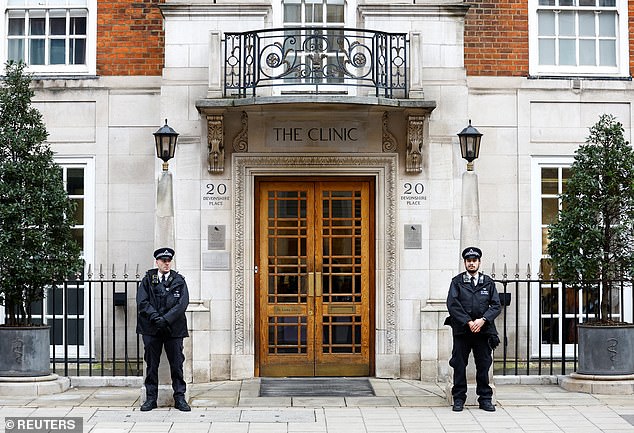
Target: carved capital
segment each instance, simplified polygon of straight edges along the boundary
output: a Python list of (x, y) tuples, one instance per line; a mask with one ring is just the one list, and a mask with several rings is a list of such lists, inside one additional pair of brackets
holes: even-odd
[(208, 154), (208, 171), (211, 173), (222, 173), (224, 170), (224, 160), (225, 156), (224, 147), (224, 123), (223, 125), (224, 115), (207, 115), (207, 122)]
[(424, 133), (424, 124), (425, 116), (417, 115), (410, 115), (408, 118), (407, 143), (406, 166), (406, 171), (412, 173), (420, 173), (422, 170), (422, 148)]

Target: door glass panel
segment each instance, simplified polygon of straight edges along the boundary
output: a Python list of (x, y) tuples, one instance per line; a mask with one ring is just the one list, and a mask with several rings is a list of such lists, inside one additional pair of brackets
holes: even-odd
[(268, 303), (306, 303), (306, 275), (307, 271), (306, 250), (307, 225), (306, 216), (307, 201), (305, 192), (291, 191), (270, 191), (268, 195), (268, 261), (269, 265), (268, 272), (269, 277), (268, 298)]
[(289, 354), (306, 353), (307, 349), (306, 328), (306, 317), (269, 317), (269, 353), (276, 354)]

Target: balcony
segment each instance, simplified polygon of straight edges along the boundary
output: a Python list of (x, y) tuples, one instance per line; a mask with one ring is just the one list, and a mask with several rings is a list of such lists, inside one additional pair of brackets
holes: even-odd
[[(291, 94), (303, 94), (372, 96), (387, 98), (408, 98), (408, 41), (406, 33), (389, 33), (362, 29), (317, 27), (305, 28), (290, 28), (267, 29), (238, 33), (225, 33), (224, 46), (224, 84), (223, 97), (228, 98), (239, 98)], [(279, 88), (274, 94), (272, 88)]]

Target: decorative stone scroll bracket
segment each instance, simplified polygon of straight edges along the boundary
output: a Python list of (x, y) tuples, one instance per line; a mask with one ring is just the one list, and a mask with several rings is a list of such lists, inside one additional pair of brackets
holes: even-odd
[(241, 114), (241, 129), (239, 133), (235, 137), (233, 141), (233, 150), (236, 152), (248, 152), (248, 115), (244, 110)]
[(421, 115), (410, 115), (408, 118), (407, 143), (406, 166), (406, 172), (411, 173), (418, 173), (422, 172), (422, 148), (424, 133), (424, 124), (425, 116)]
[(396, 139), (393, 134), (389, 131), (388, 126), (388, 113), (384, 111), (382, 118), (382, 148), (383, 152), (396, 152), (398, 148), (398, 144)]
[(211, 173), (223, 173), (224, 169), (225, 150), (224, 139), (224, 115), (208, 115), (207, 120), (208, 157), (208, 171)]

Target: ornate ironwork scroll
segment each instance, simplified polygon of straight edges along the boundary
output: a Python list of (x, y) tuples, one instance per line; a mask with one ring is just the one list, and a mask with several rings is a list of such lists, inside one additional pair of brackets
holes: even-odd
[(241, 33), (225, 33), (225, 96), (235, 95), (245, 97), (250, 89), (255, 97), (257, 88), (275, 86), (310, 86), (312, 92), (317, 93), (326, 86), (374, 87), (376, 96), (407, 98), (407, 33), (390, 33), (361, 29), (315, 27), (299, 28), (267, 29)]

